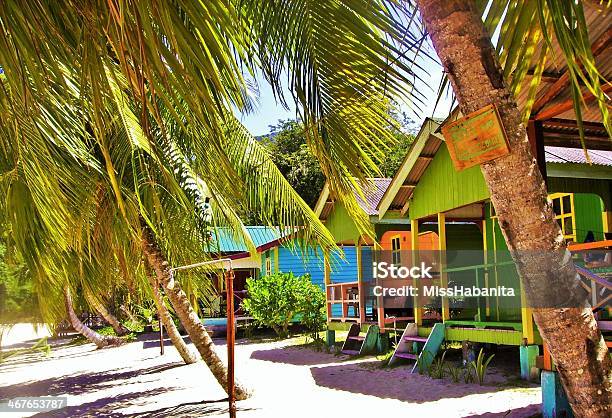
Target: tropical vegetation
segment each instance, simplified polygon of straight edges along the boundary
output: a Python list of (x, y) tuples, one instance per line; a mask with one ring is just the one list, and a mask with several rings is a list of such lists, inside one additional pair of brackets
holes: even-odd
[(251, 278), (247, 279), (248, 297), (243, 301), (242, 306), (259, 325), (272, 328), (279, 337), (287, 336), (290, 325), (294, 322), (303, 324), (314, 338), (318, 340), (318, 334), (325, 322), (325, 295), (318, 285), (312, 283), (309, 275), (296, 276), (292, 273), (279, 272), (255, 279)]
[[(239, 214), (254, 213), (265, 224), (302, 228), (305, 243), (317, 242), (326, 252), (334, 248), (334, 240), (271, 160), (269, 155), (239, 122), (238, 114), (253, 110), (255, 74), (262, 74), (281, 104), (293, 99), (308, 145), (337, 200), (343, 203), (363, 234), (372, 234), (367, 216), (359, 210), (353, 192), (362, 178), (379, 174), (378, 164), (395, 140), (396, 123), (389, 116), (389, 103), (410, 102), (416, 109), (423, 104), (421, 65), (429, 56), (426, 39), (430, 36), (464, 115), (495, 103), (510, 140), (510, 155), (481, 166), (507, 243), (516, 257), (529, 300), (570, 289), (576, 274), (573, 265), (564, 262), (565, 246), (529, 148), (524, 124), (530, 107), (520, 114), (513, 95), (528, 88), (531, 103), (554, 37), (567, 64), (577, 120), (581, 124), (581, 83), (595, 98), (609, 133), (610, 120), (601, 78), (591, 51), (582, 3), (565, 1), (451, 0), (319, 2), (242, 0), (117, 2), (93, 0), (16, 0), (0, 2), (0, 187), (5, 197), (0, 203), (1, 222), (7, 226), (7, 247), (19, 254), (31, 276), (45, 321), (54, 323), (68, 314), (78, 328), (71, 304), (76, 290), (103, 303), (106, 289), (125, 285), (136, 298), (151, 297), (152, 288), (159, 285), (221, 386), (227, 387), (227, 374), (188, 296), (210, 292), (209, 284), (188, 273), (175, 274), (171, 267), (206, 259), (207, 229), (224, 225), (253, 250)], [(535, 309), (534, 317), (555, 361), (576, 416), (605, 416), (610, 403), (612, 363), (589, 308)], [(522, 250), (539, 250), (555, 257), (529, 259)], [(238, 385), (238, 396), (243, 399), (247, 392)]]

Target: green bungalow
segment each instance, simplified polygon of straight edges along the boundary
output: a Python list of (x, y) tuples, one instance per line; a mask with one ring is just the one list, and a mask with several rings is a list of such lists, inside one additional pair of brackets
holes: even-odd
[[(382, 299), (373, 295), (370, 287), (366, 286), (371, 282), (370, 266), (379, 249), (399, 253), (400, 249), (409, 249), (411, 245), (410, 236), (410, 221), (402, 215), (401, 210), (390, 210), (380, 217), (377, 207), (387, 191), (392, 178), (370, 178), (362, 187), (365, 199), (356, 194), (356, 199), (361, 209), (368, 216), (375, 235), (375, 241), (368, 237), (359, 233), (358, 229), (342, 204), (334, 199), (327, 184), (324, 188), (315, 207), (315, 212), (330, 231), (343, 251), (344, 257), (331, 261), (327, 260), (324, 280), (327, 298), (328, 344), (332, 344), (336, 330), (349, 330), (349, 336), (343, 348), (346, 354), (357, 354), (376, 350), (375, 344), (385, 342), (378, 336), (414, 320), (413, 309), (402, 306), (384, 306)], [(435, 245), (435, 234), (421, 236), (422, 247)], [(398, 195), (395, 200), (401, 199), (403, 195)]]
[[(425, 231), (435, 231), (439, 237), (439, 250), (482, 250), (483, 259), (473, 265), (457, 269), (449, 268), (440, 274), (440, 283), (448, 283), (457, 274), (471, 274), (475, 282), (503, 285), (509, 277), (516, 278), (517, 274), (510, 260), (487, 259), (487, 253), (494, 255), (507, 248), (489, 198), (489, 193), (478, 165), (459, 172), (455, 169), (437, 121), (427, 120), (424, 125), (428, 134), (420, 135), (415, 141), (377, 208), (381, 220), (390, 211), (399, 210), (410, 219), (413, 249), (418, 248), (418, 237)], [(529, 138), (540, 145), (541, 169), (545, 175), (551, 201), (566, 240), (574, 244), (569, 247), (575, 250), (586, 248), (606, 248), (609, 244), (609, 222), (612, 209), (612, 152), (610, 146), (597, 139), (607, 136), (602, 125), (588, 123), (590, 165), (578, 140), (577, 127), (568, 121), (553, 120), (537, 124), (538, 141), (531, 132)], [(522, 304), (519, 293), (514, 308), (502, 307), (496, 298), (485, 298), (474, 311), (469, 309), (451, 312), (447, 299), (443, 298), (440, 312), (445, 340), (520, 346), (522, 374), (526, 378), (537, 376), (535, 360), (542, 342), (533, 321), (531, 310)], [(415, 310), (414, 341), (425, 341), (432, 331), (432, 322), (424, 320), (421, 307)], [(593, 299), (594, 307), (605, 307), (606, 300)], [(602, 292), (610, 291), (606, 280), (597, 283), (603, 286)], [(601, 329), (609, 328), (609, 321), (600, 321)]]

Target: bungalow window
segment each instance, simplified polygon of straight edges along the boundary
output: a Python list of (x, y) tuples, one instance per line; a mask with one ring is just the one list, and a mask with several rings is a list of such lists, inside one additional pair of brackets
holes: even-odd
[(573, 193), (555, 193), (548, 196), (551, 201), (552, 201), (555, 218), (559, 224), (562, 230), (564, 238), (568, 241), (576, 241), (575, 217), (574, 204), (574, 197)]
[(392, 256), (392, 264), (396, 265), (400, 265), (401, 263), (401, 245), (400, 236), (396, 236), (391, 238)]

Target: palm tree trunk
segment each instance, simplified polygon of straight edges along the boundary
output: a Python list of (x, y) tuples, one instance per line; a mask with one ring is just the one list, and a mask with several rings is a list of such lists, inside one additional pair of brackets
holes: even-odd
[(104, 305), (95, 298), (88, 294), (87, 299), (90, 304), (107, 323), (111, 325), (115, 332), (119, 336), (123, 336), (129, 334), (130, 330), (125, 327), (119, 320), (106, 309)]
[[(161, 284), (175, 311), (200, 354), (212, 373), (227, 393), (228, 381), (228, 373), (225, 365), (214, 349), (214, 343), (197, 315), (193, 309), (185, 292), (181, 289), (180, 284), (172, 279), (168, 263), (158, 247), (150, 230), (144, 226), (143, 231), (143, 250), (148, 262), (155, 272), (159, 283)], [(249, 397), (248, 391), (236, 381), (235, 394), (237, 400), (243, 400)]]
[(153, 298), (162, 323), (173, 344), (186, 364), (192, 364), (198, 361), (197, 356), (188, 348), (180, 334), (167, 308), (164, 303), (162, 295), (159, 288), (159, 285), (155, 279), (148, 274), (146, 274), (152, 289)]
[(567, 250), (560, 228), (554, 218), (554, 212), (547, 198), (547, 190), (536, 161), (530, 151), (530, 147), (516, 102), (506, 85), (493, 46), (473, 2), (461, 0), (417, 0), (424, 23), (454, 89), (461, 111), (465, 115), (491, 104), (496, 104), (510, 143), (510, 155), (482, 164), (481, 168), (507, 244), (515, 260), (528, 300), (534, 308), (534, 318), (544, 341), (549, 347), (574, 413), (578, 417), (609, 417), (612, 403), (612, 363), (606, 346), (590, 308), (571, 299), (576, 295), (576, 272), (572, 263), (566, 260)]
[(99, 348), (101, 348), (113, 345), (119, 345), (125, 343), (122, 339), (110, 336), (102, 336), (85, 325), (78, 317), (75, 313), (70, 289), (67, 284), (64, 288), (64, 296), (66, 308), (69, 320), (74, 329), (82, 335), (89, 341), (95, 344)]

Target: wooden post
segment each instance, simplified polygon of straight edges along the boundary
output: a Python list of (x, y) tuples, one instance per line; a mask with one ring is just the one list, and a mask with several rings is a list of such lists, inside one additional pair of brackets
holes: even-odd
[[(440, 265), (441, 269), (446, 267), (446, 238), (445, 215), (444, 213), (438, 213), (438, 229), (439, 241), (440, 261)], [(450, 319), (450, 314), (448, 298), (442, 297), (442, 317), (443, 321)], [(441, 271), (440, 274), (441, 287), (445, 288), (448, 287), (448, 278), (446, 272)]]
[(236, 418), (235, 387), (234, 351), (235, 345), (235, 329), (233, 284), (234, 278), (234, 273), (231, 269), (226, 272), (227, 306), (227, 332), (226, 330), (227, 343), (228, 381), (227, 388), (229, 407), (229, 414), (230, 418)]
[[(602, 213), (602, 217), (603, 233), (607, 233), (611, 232), (610, 228), (612, 227), (612, 212), (608, 211), (603, 211)], [(605, 235), (603, 239), (606, 239)]]
[(524, 290), (521, 285), (521, 309), (522, 331), (523, 337), (527, 345), (528, 344), (534, 344), (535, 340), (534, 322), (532, 315), (533, 313), (531, 308), (526, 306), (527, 302)]
[(272, 273), (278, 273), (282, 270), (280, 270), (279, 261), (279, 247), (275, 247), (274, 250), (274, 267)]
[[(486, 266), (489, 260), (488, 253), (487, 228), (486, 219), (483, 219), (482, 222), (483, 246), (483, 256), (484, 254), (483, 261)], [(484, 286), (489, 288), (489, 274), (488, 269), (487, 267), (483, 270), (484, 280)], [(488, 320), (490, 313), (490, 300), (488, 297), (484, 299), (486, 300), (485, 314)]]
[(159, 333), (160, 351), (160, 355), (164, 355), (164, 348), (163, 329), (163, 324), (161, 320), (161, 316), (158, 310), (158, 319)]
[[(418, 219), (410, 219), (411, 227), (411, 243), (412, 265), (416, 264), (419, 247), (419, 228)], [(419, 297), (415, 295), (414, 300), (414, 320), (417, 326), (421, 326), (423, 317), (423, 309), (420, 305)], [(420, 293), (419, 284), (419, 280), (415, 277), (413, 280), (413, 285)]]
[(331, 283), (330, 271), (329, 254), (325, 254), (324, 259), (324, 278), (326, 294), (326, 302), (327, 322), (330, 323), (332, 316), (332, 305), (329, 301), (333, 300), (332, 295), (333, 291), (329, 286)]
[(358, 295), (359, 323), (361, 324), (365, 323), (365, 291), (363, 283), (362, 260), (362, 249), (360, 239), (357, 239), (356, 245), (357, 259), (357, 269), (358, 291)]

